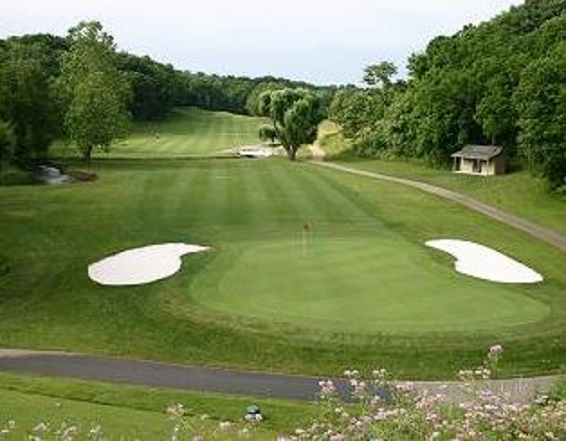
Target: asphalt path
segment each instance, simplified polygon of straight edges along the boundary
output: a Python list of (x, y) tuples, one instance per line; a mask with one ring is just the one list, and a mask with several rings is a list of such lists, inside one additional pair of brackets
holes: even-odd
[[(251, 397), (287, 399), (306, 401), (315, 401), (320, 388), (318, 384), (319, 378), (304, 376), (285, 375), (218, 369), (160, 362), (83, 354), (59, 352), (0, 349), (0, 372), (17, 374), (50, 376), (164, 388), (250, 396)], [(556, 375), (543, 377), (491, 380), (481, 385), (515, 402), (526, 403), (532, 401), (537, 394), (546, 392), (556, 380)], [(443, 394), (447, 402), (458, 403), (470, 398), (462, 390), (462, 383), (453, 381), (413, 381), (413, 390), (430, 394)], [(347, 380), (339, 378), (334, 380), (341, 398), (348, 400), (350, 396)], [(389, 397), (389, 392), (383, 389), (378, 392), (385, 398)]]
[[(42, 375), (155, 387), (230, 394), (240, 394), (268, 398), (276, 398), (315, 401), (319, 390), (318, 379), (313, 377), (272, 374), (208, 368), (160, 362), (81, 354), (58, 352), (15, 350), (0, 350), (0, 372), (20, 374)], [(346, 393), (346, 382), (338, 379), (338, 384), (342, 393)]]

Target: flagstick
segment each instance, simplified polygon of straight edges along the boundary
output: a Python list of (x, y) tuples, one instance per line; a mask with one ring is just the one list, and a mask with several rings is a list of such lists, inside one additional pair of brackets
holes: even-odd
[(303, 227), (302, 236), (302, 255), (304, 259), (306, 256), (306, 249), (307, 233), (306, 228)]
[(302, 230), (302, 252), (303, 258), (306, 257), (307, 251), (307, 246), (308, 234), (310, 231), (310, 227), (308, 223), (304, 223)]

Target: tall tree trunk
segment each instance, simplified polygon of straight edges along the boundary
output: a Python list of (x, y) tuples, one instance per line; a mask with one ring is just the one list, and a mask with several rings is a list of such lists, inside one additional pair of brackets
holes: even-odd
[(295, 148), (291, 146), (288, 150), (288, 156), (291, 161), (295, 161), (297, 152), (297, 148)]
[(83, 157), (88, 166), (90, 167), (91, 163), (91, 159), (93, 148), (93, 146), (91, 145), (87, 145), (83, 150)]

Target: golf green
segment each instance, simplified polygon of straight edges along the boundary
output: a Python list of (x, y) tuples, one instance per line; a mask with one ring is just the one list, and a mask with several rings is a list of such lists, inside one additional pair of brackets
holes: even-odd
[(193, 299), (200, 305), (226, 314), (334, 332), (387, 332), (408, 333), (448, 331), (483, 331), (535, 322), (544, 318), (549, 312), (548, 306), (503, 285), (477, 280), (455, 273), (449, 266), (430, 258), (430, 252), (422, 246), (408, 242), (392, 233), (369, 236), (325, 236), (306, 229), (290, 239), (245, 241), (232, 249), (222, 251), (214, 261), (198, 275), (192, 287)]

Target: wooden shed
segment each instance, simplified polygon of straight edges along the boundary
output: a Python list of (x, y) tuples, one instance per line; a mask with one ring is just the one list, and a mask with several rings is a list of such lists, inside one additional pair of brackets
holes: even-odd
[(486, 145), (468, 145), (450, 156), (454, 159), (454, 172), (481, 175), (488, 176), (486, 175), (504, 174), (506, 170), (506, 165), (507, 159), (504, 150), (502, 146)]

